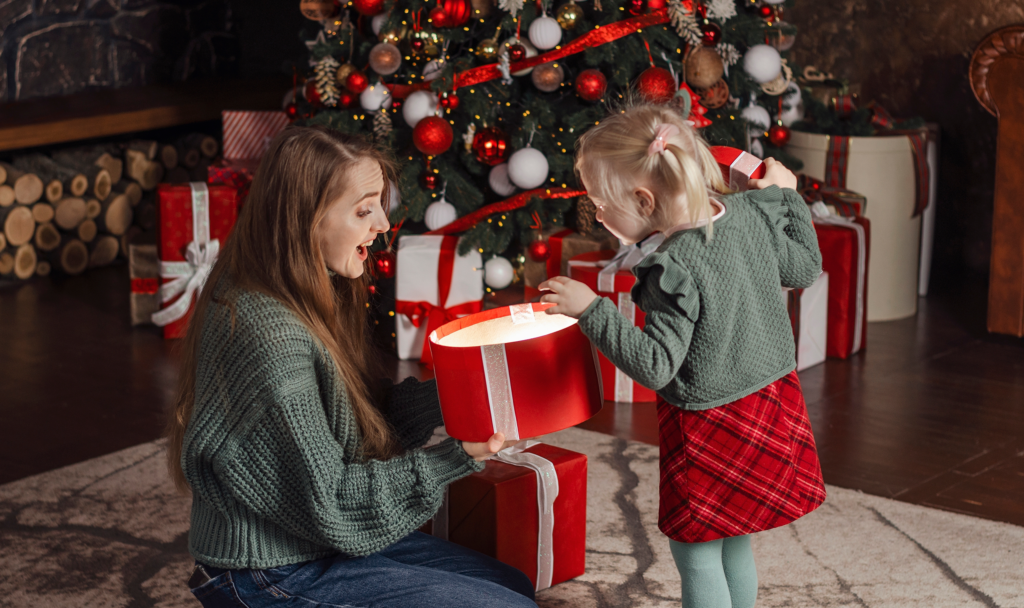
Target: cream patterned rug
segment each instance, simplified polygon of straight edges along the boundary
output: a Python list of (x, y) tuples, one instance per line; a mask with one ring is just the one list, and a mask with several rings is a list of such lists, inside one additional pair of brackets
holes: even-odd
[[(186, 549), (190, 499), (175, 494), (164, 470), (162, 443), (155, 442), (1, 486), (0, 490), (0, 607), (174, 607), (199, 606), (183, 585), (192, 564)], [(792, 525), (755, 536), (755, 551), (760, 579), (759, 607), (894, 607), (948, 608), (975, 607), (1024, 608), (1024, 528), (972, 518), (829, 487), (828, 501), (815, 512)], [(542, 593), (538, 599), (541, 607), (679, 607), (679, 581), (665, 539), (657, 529), (657, 447), (571, 428), (546, 438), (548, 442), (589, 455), (587, 574)]]

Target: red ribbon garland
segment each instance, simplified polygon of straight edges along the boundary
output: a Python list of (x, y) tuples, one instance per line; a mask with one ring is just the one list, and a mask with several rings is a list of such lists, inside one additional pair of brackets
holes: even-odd
[(572, 198), (585, 195), (587, 191), (581, 190), (574, 190), (566, 188), (550, 188), (546, 189), (537, 189), (526, 191), (502, 201), (485, 206), (438, 229), (425, 233), (427, 235), (451, 235), (471, 228), (483, 219), (496, 213), (512, 211), (524, 207), (531, 198), (551, 199)]
[[(668, 10), (663, 8), (648, 14), (624, 20), (605, 26), (599, 26), (569, 43), (546, 53), (510, 64), (510, 72), (516, 72), (559, 59), (618, 39), (633, 33), (637, 33), (640, 29), (669, 22)], [(470, 69), (457, 75), (458, 88), (479, 84), (500, 78), (501, 72), (496, 63)], [(429, 88), (429, 83), (420, 83), (415, 85), (388, 85), (394, 99), (402, 99), (415, 91)]]

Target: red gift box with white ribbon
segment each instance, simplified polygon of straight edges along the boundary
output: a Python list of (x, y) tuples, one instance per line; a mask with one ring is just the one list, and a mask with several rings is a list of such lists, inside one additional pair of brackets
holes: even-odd
[(445, 501), (431, 524), (431, 534), (485, 554), (525, 572), (538, 591), (582, 575), (585, 571), (587, 464), (586, 455), (542, 443), (527, 441), (500, 452), (487, 462), (484, 470), (452, 483), (446, 491)]
[(738, 149), (724, 146), (711, 146), (711, 152), (719, 165), (726, 185), (730, 190), (742, 192), (748, 190), (748, 180), (753, 179), (759, 179), (764, 177), (766, 170), (764, 163), (756, 156)]
[(831, 215), (820, 202), (812, 207), (813, 220), (822, 257), (822, 268), (829, 276), (828, 299), (828, 330), (826, 356), (845, 359), (865, 348), (867, 331), (867, 304), (868, 268), (870, 249), (870, 221), (862, 216), (850, 218)]
[(573, 318), (562, 315), (549, 315), (543, 311), (554, 305), (535, 303), (496, 308), (458, 319), (439, 327), (429, 337), (441, 410), (447, 434), (463, 441), (482, 442), (501, 431), (508, 440), (536, 437), (574, 426), (591, 418), (604, 404), (596, 352)]
[(161, 278), (160, 297), (162, 308), (152, 316), (153, 323), (163, 327), (164, 338), (179, 338), (185, 335), (192, 306), (216, 260), (221, 246), (225, 244), (237, 220), (237, 189), (226, 186), (209, 186), (203, 182), (194, 182), (187, 186), (162, 184), (158, 187), (161, 220), (159, 234), (160, 274)]
[(227, 159), (260, 159), (269, 147), (270, 141), (290, 124), (289, 118), (285, 112), (271, 111), (222, 111), (223, 157)]

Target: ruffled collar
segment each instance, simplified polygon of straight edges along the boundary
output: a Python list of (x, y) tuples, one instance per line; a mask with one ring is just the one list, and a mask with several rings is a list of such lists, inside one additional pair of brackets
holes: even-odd
[[(707, 225), (708, 221), (705, 217), (694, 223), (682, 223), (664, 231), (666, 238), (677, 232), (701, 227)], [(711, 203), (719, 210), (713, 215), (712, 220), (717, 221), (725, 215), (727, 210), (723, 202), (711, 198)]]

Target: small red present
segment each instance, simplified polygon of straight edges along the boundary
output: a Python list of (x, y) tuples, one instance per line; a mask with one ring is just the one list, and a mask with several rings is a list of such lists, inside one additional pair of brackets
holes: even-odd
[[(569, 262), (570, 277), (587, 285), (600, 296), (609, 298), (623, 315), (641, 329), (645, 326), (645, 313), (636, 306), (631, 297), (631, 290), (636, 280), (631, 270), (638, 262), (655, 250), (664, 240), (664, 235), (659, 233), (645, 240), (635, 247), (622, 247), (619, 252), (603, 251), (587, 253), (573, 257)], [(604, 394), (615, 402), (655, 402), (656, 392), (637, 383), (611, 363), (600, 351), (599, 356)]]
[(866, 211), (867, 200), (863, 195), (845, 189), (826, 186), (824, 182), (802, 174), (798, 178), (798, 190), (809, 206), (821, 201), (831, 213), (843, 217), (853, 217), (865, 215)]
[(222, 185), (234, 187), (238, 190), (238, 196), (239, 206), (243, 203), (248, 193), (257, 167), (259, 163), (259, 159), (219, 159), (208, 165), (208, 185)]
[(814, 217), (815, 228), (822, 257), (822, 268), (829, 276), (828, 299), (828, 329), (826, 353), (828, 357), (845, 358), (860, 351), (866, 345), (867, 323), (867, 276), (870, 247), (870, 222), (864, 217), (847, 218), (830, 215)]
[(727, 187), (734, 191), (747, 191), (749, 179), (759, 179), (764, 177), (766, 170), (764, 163), (756, 156), (738, 149), (725, 146), (712, 146), (711, 151), (721, 170)]
[(500, 453), (488, 461), (484, 470), (454, 482), (448, 488), (445, 502), (432, 522), (431, 531), (434, 535), (488, 555), (520, 570), (529, 576), (538, 591), (582, 575), (585, 571), (587, 460), (585, 455), (530, 440)]
[(536, 261), (527, 256), (523, 269), (523, 279), (527, 287), (535, 288), (549, 278), (560, 276), (568, 276), (568, 263), (571, 258), (583, 253), (602, 250), (616, 250), (619, 245), (618, 239), (602, 227), (597, 226), (585, 235), (568, 229), (557, 228), (545, 230), (541, 236), (549, 243), (549, 254), (546, 260)]
[(223, 157), (227, 159), (260, 159), (268, 148), (271, 140), (288, 126), (290, 122), (286, 112), (266, 111), (222, 111)]
[(154, 324), (164, 327), (164, 338), (183, 337), (187, 328), (188, 318), (193, 304), (215, 262), (221, 246), (225, 243), (237, 219), (237, 189), (226, 186), (209, 186), (203, 182), (194, 182), (188, 185), (161, 184), (158, 188), (161, 221), (159, 233), (160, 274), (162, 281), (159, 294), (163, 308), (152, 316)]

